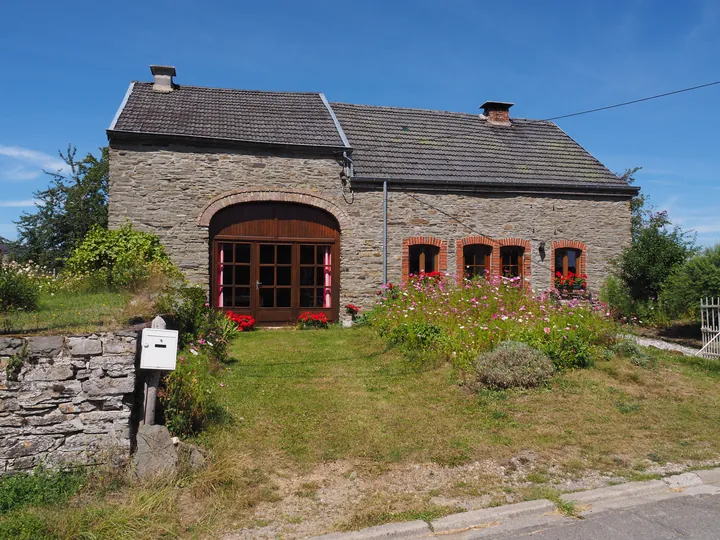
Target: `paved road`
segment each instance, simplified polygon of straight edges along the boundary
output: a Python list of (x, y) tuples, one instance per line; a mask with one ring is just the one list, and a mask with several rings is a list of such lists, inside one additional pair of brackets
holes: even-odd
[(506, 540), (517, 539), (540, 540), (663, 540), (683, 539), (688, 540), (720, 540), (720, 495), (697, 495), (670, 499), (625, 509), (607, 511), (589, 515), (584, 519), (544, 526), (538, 526), (494, 535), (478, 531), (478, 535), (468, 534), (465, 538), (483, 538), (489, 540)]

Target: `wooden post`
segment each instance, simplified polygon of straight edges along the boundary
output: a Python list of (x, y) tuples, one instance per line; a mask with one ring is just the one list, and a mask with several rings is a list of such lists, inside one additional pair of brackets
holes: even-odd
[[(150, 425), (154, 425), (155, 421), (155, 417), (157, 394), (161, 372), (160, 370), (149, 370), (145, 375), (145, 382), (144, 391), (145, 395), (144, 406), (144, 423)], [(152, 321), (151, 328), (162, 329), (166, 329), (166, 322), (162, 317), (158, 316)]]

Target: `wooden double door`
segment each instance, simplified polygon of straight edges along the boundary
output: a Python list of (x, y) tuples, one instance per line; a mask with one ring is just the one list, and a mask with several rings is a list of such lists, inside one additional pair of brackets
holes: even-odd
[(339, 230), (333, 217), (316, 208), (286, 203), (249, 203), (222, 210), (210, 226), (214, 233), (212, 243), (213, 305), (235, 313), (252, 315), (260, 324), (293, 323), (302, 312), (324, 313), (329, 320), (337, 320), (339, 311)]

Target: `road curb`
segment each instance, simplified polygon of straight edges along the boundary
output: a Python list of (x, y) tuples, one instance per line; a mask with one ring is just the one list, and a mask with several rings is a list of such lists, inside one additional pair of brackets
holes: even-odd
[[(538, 525), (549, 520), (561, 519), (557, 516), (548, 514), (556, 510), (556, 505), (549, 500), (544, 499), (453, 514), (428, 523), (419, 520), (400, 523), (393, 523), (352, 532), (327, 534), (313, 539), (318, 540), (384, 540), (414, 538), (465, 538), (467, 533), (474, 537), (502, 529), (509, 530), (524, 525)], [(633, 506), (673, 497), (720, 493), (720, 467), (714, 469), (693, 471), (644, 482), (634, 482), (580, 492), (567, 493), (560, 496), (562, 501), (580, 505), (596, 506), (597, 510), (603, 511), (618, 507)]]
[(415, 521), (394, 523), (362, 529), (358, 531), (328, 534), (313, 538), (316, 540), (370, 540), (416, 538), (425, 536), (430, 537), (432, 534), (427, 522), (420, 520)]
[(668, 484), (659, 479), (645, 482), (633, 482), (625, 484), (620, 484), (608, 487), (600, 488), (582, 492), (567, 493), (560, 496), (561, 501), (583, 504), (590, 504), (601, 501), (612, 499), (646, 495), (650, 494), (663, 492), (668, 489)]
[(542, 499), (514, 504), (454, 514), (432, 521), (430, 526), (435, 533), (445, 533), (460, 532), (471, 529), (476, 529), (494, 526), (507, 520), (521, 518), (550, 512), (556, 509), (556, 505), (548, 500)]

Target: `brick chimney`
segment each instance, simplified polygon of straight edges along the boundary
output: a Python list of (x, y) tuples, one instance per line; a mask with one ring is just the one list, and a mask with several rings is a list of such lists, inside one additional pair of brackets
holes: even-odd
[(484, 114), (490, 123), (502, 125), (510, 125), (509, 109), (514, 105), (513, 103), (494, 101), (487, 101), (480, 107), (484, 110)]
[(173, 78), (176, 74), (175, 66), (169, 66), (151, 65), (150, 68), (154, 78), (153, 90), (157, 92), (169, 93), (173, 91), (174, 85)]

